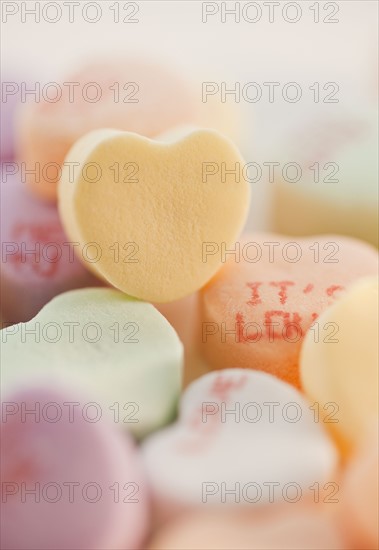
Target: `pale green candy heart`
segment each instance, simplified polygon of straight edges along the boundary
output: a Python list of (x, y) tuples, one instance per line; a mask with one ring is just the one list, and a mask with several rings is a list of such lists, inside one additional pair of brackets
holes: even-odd
[(28, 378), (55, 377), (58, 385), (60, 379), (73, 380), (76, 385), (83, 388), (100, 407), (100, 412), (140, 438), (171, 421), (174, 416), (181, 387), (183, 347), (175, 331), (162, 315), (150, 304), (133, 299), (116, 290), (100, 288), (92, 288), (64, 293), (52, 300), (31, 321), (6, 328), (1, 331), (2, 382), (3, 388), (22, 383)]

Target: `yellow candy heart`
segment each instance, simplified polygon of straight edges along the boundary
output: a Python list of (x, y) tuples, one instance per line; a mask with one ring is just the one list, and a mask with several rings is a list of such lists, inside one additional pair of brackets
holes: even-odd
[(378, 416), (378, 312), (377, 308), (378, 298), (378, 283), (376, 278), (365, 278), (354, 284), (346, 295), (325, 311), (319, 318), (319, 322), (333, 324), (338, 328), (337, 342), (331, 343), (322, 340), (315, 342), (309, 331), (302, 347), (300, 362), (302, 383), (306, 393), (316, 400), (326, 416), (333, 411), (333, 419), (329, 425), (335, 433), (344, 452), (349, 452), (354, 447), (371, 424)]
[(79, 243), (77, 251), (94, 272), (117, 288), (132, 296), (148, 301), (167, 302), (186, 296), (203, 286), (216, 272), (222, 263), (218, 256), (204, 259), (205, 243), (225, 243), (226, 247), (232, 246), (244, 224), (249, 204), (249, 187), (243, 174), (244, 163), (236, 147), (227, 139), (212, 130), (197, 130), (173, 144), (154, 141), (135, 134), (111, 130), (99, 130), (86, 135), (75, 144), (66, 158), (59, 189), (59, 207), (64, 226), (72, 241)]

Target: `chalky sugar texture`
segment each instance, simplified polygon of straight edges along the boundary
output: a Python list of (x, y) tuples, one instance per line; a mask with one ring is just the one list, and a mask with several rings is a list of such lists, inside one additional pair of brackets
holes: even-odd
[[(59, 209), (64, 226), (70, 238), (84, 246), (89, 242), (95, 242), (102, 254), (95, 261), (87, 262), (87, 266), (118, 289), (132, 296), (151, 302), (169, 302), (193, 293), (206, 283), (220, 267), (220, 259), (214, 256), (206, 262), (202, 259), (204, 242), (225, 242), (228, 246), (233, 244), (242, 228), (248, 212), (250, 192), (246, 181), (233, 175), (223, 180), (220, 170), (204, 176), (204, 163), (236, 165), (242, 170), (243, 161), (235, 145), (215, 131), (207, 130), (194, 131), (178, 142), (167, 143), (150, 140), (134, 134), (108, 130), (89, 133), (78, 141), (65, 159), (80, 163), (75, 180), (71, 181), (69, 169), (65, 167), (59, 187)], [(83, 168), (92, 163), (100, 165), (102, 177), (97, 182), (89, 181)], [(132, 172), (123, 171), (118, 179), (111, 168), (116, 163), (129, 163)]]

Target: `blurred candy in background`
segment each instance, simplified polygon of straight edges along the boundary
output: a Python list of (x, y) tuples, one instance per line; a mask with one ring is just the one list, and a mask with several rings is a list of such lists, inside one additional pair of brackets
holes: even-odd
[[(324, 483), (334, 477), (337, 460), (336, 450), (321, 426), (316, 424), (306, 402), (295, 389), (267, 374), (238, 369), (211, 372), (193, 383), (183, 395), (177, 423), (147, 439), (142, 448), (147, 472), (151, 487), (156, 521), (161, 523), (181, 512), (187, 512), (197, 508), (207, 509), (221, 505), (264, 508), (270, 505), (271, 499), (285, 504), (286, 497), (274, 497), (267, 489), (271, 480), (276, 480), (278, 493), (285, 493), (292, 483), (296, 487), (295, 494), (288, 495), (288, 500), (308, 500), (307, 489), (312, 483)], [(264, 403), (276, 403), (276, 413), (270, 413)]]
[(231, 511), (203, 512), (184, 516), (177, 521), (161, 529), (153, 539), (149, 550), (186, 550), (190, 548), (196, 550), (228, 550), (233, 547), (242, 550), (275, 550), (279, 548), (285, 550), (339, 550), (344, 547), (344, 541), (327, 515), (321, 513), (316, 508), (300, 507), (292, 506), (292, 509), (271, 511), (270, 515), (262, 513), (261, 516), (237, 513)]
[[(57, 388), (57, 380), (48, 378), (26, 382), (8, 392), (4, 391), (3, 418), (1, 429), (2, 450), (1, 455), (2, 486), (2, 548), (77, 548), (83, 549), (135, 548), (141, 545), (146, 535), (148, 524), (148, 499), (145, 481), (134, 444), (129, 435), (121, 436), (112, 424), (102, 421), (92, 422), (77, 408), (91, 402), (82, 394), (64, 384)], [(130, 490), (138, 495), (138, 499), (115, 498), (114, 492), (124, 487), (126, 479), (130, 484)], [(77, 407), (69, 407), (75, 402)]]
[(74, 251), (75, 246), (68, 239), (64, 233), (56, 208), (42, 202), (29, 193), (21, 179), (17, 169), (18, 165), (12, 163), (3, 164), (1, 171), (1, 219), (0, 224), (1, 232), (2, 254), (0, 295), (3, 318), (9, 323), (25, 322), (34, 317), (44, 305), (58, 294), (71, 289), (102, 284), (89, 271), (84, 268)]
[[(272, 219), (272, 227), (279, 232), (294, 235), (309, 235), (321, 233), (339, 233), (356, 237), (378, 246), (378, 161), (377, 157), (378, 143), (378, 112), (373, 100), (372, 105), (357, 106), (354, 112), (334, 108), (332, 112), (318, 117), (297, 121), (283, 150), (278, 151), (278, 160), (282, 159), (283, 166), (288, 165), (284, 174), (275, 179)], [(292, 159), (297, 159), (296, 165), (291, 167)]]
[(160, 65), (149, 58), (112, 56), (108, 59), (94, 59), (71, 74), (67, 75), (57, 84), (47, 85), (41, 101), (35, 103), (31, 101), (19, 113), (19, 119), (17, 123), (17, 158), (30, 169), (38, 162), (41, 167), (50, 165), (56, 168), (57, 176), (36, 178), (33, 173), (28, 176), (27, 183), (40, 197), (52, 201), (56, 200), (55, 189), (64, 160), (72, 145), (82, 136), (92, 130), (103, 128), (111, 128), (130, 131), (148, 137), (155, 137), (171, 128), (188, 124), (216, 127), (222, 126), (223, 111), (228, 112), (221, 105), (217, 112), (197, 102), (192, 83), (167, 65)]

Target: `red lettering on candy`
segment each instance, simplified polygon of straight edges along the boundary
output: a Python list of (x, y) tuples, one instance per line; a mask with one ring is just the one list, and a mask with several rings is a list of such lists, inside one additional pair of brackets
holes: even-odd
[(214, 381), (213, 385), (210, 390), (210, 395), (215, 396), (222, 401), (228, 401), (230, 390), (237, 390), (242, 388), (246, 383), (247, 379), (246, 375), (240, 376), (238, 380), (226, 376), (222, 374), (219, 374)]
[(314, 285), (310, 283), (304, 288), (303, 293), (306, 294), (312, 291), (314, 287)]
[(57, 256), (57, 259), (45, 257), (43, 248), (53, 244), (57, 247), (62, 247), (64, 240), (64, 236), (58, 223), (44, 224), (46, 225), (18, 223), (14, 227), (12, 233), (12, 238), (25, 248), (20, 249), (17, 254), (12, 255), (10, 259), (12, 265), (18, 269), (31, 269), (33, 273), (43, 278), (52, 278), (57, 272), (61, 256)]
[(326, 291), (327, 295), (334, 298), (334, 294), (337, 290), (338, 291), (344, 290), (344, 287), (339, 285), (332, 285), (326, 289)]
[(276, 287), (280, 288), (279, 295), (280, 299), (280, 303), (284, 305), (286, 302), (288, 298), (287, 291), (287, 287), (290, 286), (294, 286), (295, 283), (291, 281), (281, 281), (279, 282), (270, 282), (270, 285)]
[(262, 282), (256, 282), (252, 283), (246, 283), (247, 285), (252, 291), (250, 300), (246, 303), (249, 305), (254, 306), (262, 303), (262, 301), (259, 294), (258, 289), (262, 284)]
[[(292, 313), (281, 310), (273, 310), (269, 311), (266, 311), (264, 317), (265, 319), (266, 333), (269, 338), (273, 336), (279, 339), (289, 339), (293, 336), (296, 336), (295, 332), (297, 332), (297, 326), (301, 330), (301, 324), (302, 319), (296, 311)], [(285, 335), (283, 330), (276, 334), (275, 333), (274, 324), (272, 318), (276, 316), (283, 318), (283, 324), (286, 330)], [(273, 328), (273, 334), (271, 331)]]

